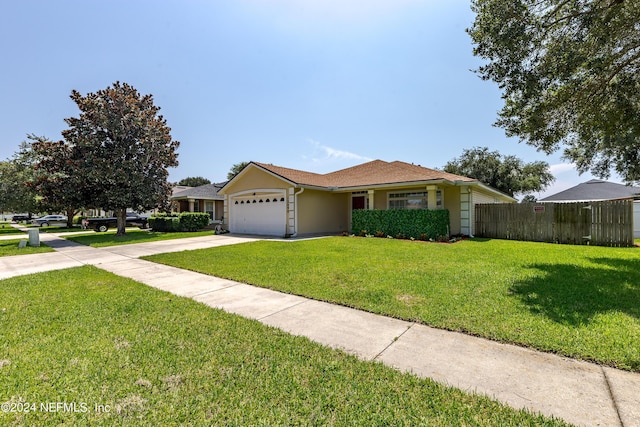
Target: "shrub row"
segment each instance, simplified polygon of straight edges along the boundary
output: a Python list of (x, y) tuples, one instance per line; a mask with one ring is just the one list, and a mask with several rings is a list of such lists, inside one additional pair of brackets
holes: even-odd
[(352, 234), (369, 235), (380, 237), (409, 238), (424, 240), (439, 240), (448, 239), (450, 227), (449, 210), (402, 210), (396, 209), (394, 210), (353, 210), (352, 215)]
[(210, 218), (208, 213), (188, 212), (177, 214), (158, 214), (149, 218), (149, 226), (155, 231), (165, 232), (188, 231), (197, 231), (207, 226)]

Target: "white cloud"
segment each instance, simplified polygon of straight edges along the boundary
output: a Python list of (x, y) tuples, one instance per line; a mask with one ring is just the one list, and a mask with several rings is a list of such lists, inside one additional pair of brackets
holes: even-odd
[(310, 143), (314, 146), (312, 157), (311, 155), (311, 160), (315, 162), (322, 162), (334, 160), (340, 161), (345, 160), (354, 160), (366, 162), (373, 160), (371, 158), (350, 152), (333, 148), (322, 144), (316, 141), (311, 140)]
[(550, 168), (550, 171), (554, 176), (568, 172), (575, 172), (576, 170), (575, 164), (571, 163), (560, 163), (558, 164), (550, 165), (549, 170)]

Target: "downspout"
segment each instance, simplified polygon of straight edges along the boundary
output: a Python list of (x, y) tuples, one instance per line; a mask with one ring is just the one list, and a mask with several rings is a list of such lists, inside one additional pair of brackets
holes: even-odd
[(302, 187), (299, 192), (295, 193), (294, 194), (294, 226), (295, 230), (291, 237), (297, 237), (298, 231), (298, 195), (302, 194), (306, 188)]

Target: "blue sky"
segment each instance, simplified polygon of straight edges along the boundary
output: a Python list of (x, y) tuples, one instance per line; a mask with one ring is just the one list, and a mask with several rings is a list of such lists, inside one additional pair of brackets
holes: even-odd
[(465, 149), (480, 145), (530, 161), (548, 161), (557, 180), (542, 196), (556, 192), (592, 178), (588, 173), (581, 176), (557, 154), (549, 156), (506, 136), (502, 130), (491, 126), (502, 103), (497, 85), (483, 81), (471, 71), (482, 62), (472, 55), (472, 45), (465, 30), (474, 20), (468, 0), (184, 0), (178, 1), (126, 0), (8, 0), (0, 5), (0, 38), (2, 61), (0, 85), (0, 160), (10, 157), (29, 132), (57, 140), (66, 126), (64, 118), (77, 116), (79, 111), (69, 97), (73, 88), (84, 94), (104, 89), (116, 81), (127, 82), (144, 94), (152, 94), (180, 146), (178, 167), (169, 170), (172, 182), (188, 176), (204, 176), (215, 182), (224, 180), (232, 164), (251, 160), (321, 173), (334, 171), (373, 159), (399, 160), (439, 169)]

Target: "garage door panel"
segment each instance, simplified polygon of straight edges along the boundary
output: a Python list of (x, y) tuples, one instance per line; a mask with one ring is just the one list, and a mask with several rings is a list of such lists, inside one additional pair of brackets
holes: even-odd
[(239, 198), (232, 200), (231, 209), (230, 228), (233, 233), (268, 235), (284, 236), (286, 231), (286, 206), (285, 202), (280, 200), (282, 196), (262, 196), (249, 199), (245, 198)]

